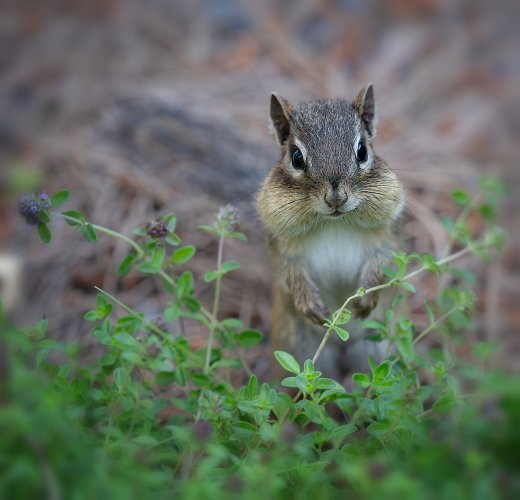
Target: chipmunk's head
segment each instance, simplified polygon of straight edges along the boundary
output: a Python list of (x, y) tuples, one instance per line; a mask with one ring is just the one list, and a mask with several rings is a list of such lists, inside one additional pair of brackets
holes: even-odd
[(375, 153), (371, 144), (376, 132), (376, 113), (373, 86), (369, 84), (361, 90), (353, 102), (341, 99), (334, 99), (304, 103), (294, 107), (276, 94), (271, 95), (270, 114), (277, 140), (281, 147), (281, 158), (270, 174), (259, 196), (259, 209), (264, 222), (274, 230), (283, 225), (286, 230), (302, 228), (336, 219), (341, 222), (360, 228), (388, 227), (401, 211), (403, 198), (401, 186), (395, 175)]

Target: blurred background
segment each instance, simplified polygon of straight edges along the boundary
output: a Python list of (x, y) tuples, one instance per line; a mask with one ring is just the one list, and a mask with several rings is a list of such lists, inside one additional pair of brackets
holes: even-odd
[[(440, 217), (457, 213), (449, 193), (459, 187), (476, 194), (482, 174), (497, 176), (510, 188), (500, 218), (509, 235), (507, 249), (486, 267), (473, 257), (465, 265), (477, 275), (478, 310), (469, 338), (500, 343), (498, 362), (511, 371), (520, 349), (520, 289), (519, 285), (520, 213), (518, 150), (519, 114), (518, 3), (513, 1), (383, 0), (272, 1), (234, 0), (66, 0), (58, 1), (3, 0), (0, 21), (0, 295), (11, 320), (23, 326), (47, 316), (52, 338), (81, 341), (86, 359), (96, 350), (82, 315), (93, 306), (96, 284), (151, 317), (159, 316), (166, 300), (159, 284), (136, 273), (119, 280), (114, 272), (128, 248), (102, 235), (96, 246), (85, 242), (60, 220), (53, 223), (53, 241), (46, 247), (16, 213), (16, 200), (23, 192), (71, 189), (72, 197), (65, 208), (83, 210), (90, 221), (128, 233), (158, 213), (176, 212), (179, 220), (178, 232), (184, 241), (200, 248), (193, 263), (197, 276), (214, 266), (216, 245), (209, 235), (195, 231), (198, 224), (210, 224), (219, 205), (237, 204), (249, 243), (232, 243), (226, 249), (226, 257), (241, 261), (242, 269), (225, 279), (223, 314), (239, 317), (247, 324), (268, 332), (271, 281), (262, 232), (254, 211), (254, 192), (277, 158), (277, 148), (268, 130), (268, 97), (272, 90), (293, 101), (339, 96), (353, 97), (366, 82), (373, 81), (381, 120), (375, 148), (398, 174), (407, 189), (408, 207), (401, 244), (405, 249), (440, 254), (446, 243)], [(436, 281), (425, 278), (408, 306), (418, 323), (424, 322), (423, 301), (436, 293)], [(190, 329), (190, 342), (203, 343), (206, 332)], [(253, 352), (255, 366), (262, 370), (265, 347)], [(203, 298), (211, 297), (212, 287), (198, 280), (197, 287)]]

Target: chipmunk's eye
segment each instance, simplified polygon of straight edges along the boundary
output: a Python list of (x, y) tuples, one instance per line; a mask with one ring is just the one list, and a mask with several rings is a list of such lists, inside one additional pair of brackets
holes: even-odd
[(305, 163), (303, 155), (300, 149), (296, 147), (292, 147), (294, 148), (291, 148), (291, 161), (294, 168), (299, 169), (304, 169), (305, 167)]
[(367, 149), (363, 141), (359, 141), (357, 148), (356, 156), (357, 158), (358, 163), (363, 163), (367, 160), (368, 154)]

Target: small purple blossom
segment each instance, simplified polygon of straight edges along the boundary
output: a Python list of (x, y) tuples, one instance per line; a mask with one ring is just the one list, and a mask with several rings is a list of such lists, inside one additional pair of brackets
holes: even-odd
[(168, 228), (167, 223), (160, 217), (158, 217), (153, 220), (145, 224), (145, 228), (148, 234), (152, 238), (161, 240), (165, 238), (168, 234)]
[(27, 224), (32, 225), (37, 225), (39, 222), (39, 217), (42, 212), (49, 209), (50, 205), (49, 195), (43, 193), (39, 194), (32, 193), (21, 196), (18, 202), (18, 211), (25, 219)]
[(236, 227), (239, 221), (239, 213), (237, 207), (233, 205), (229, 204), (219, 208), (218, 212), (216, 215), (216, 220), (214, 224), (217, 227), (222, 227), (232, 232)]

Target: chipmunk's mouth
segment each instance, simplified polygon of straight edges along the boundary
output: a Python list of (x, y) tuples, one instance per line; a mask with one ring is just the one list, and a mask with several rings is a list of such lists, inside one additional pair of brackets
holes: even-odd
[(342, 212), (338, 210), (335, 210), (335, 211), (329, 214), (327, 214), (331, 217), (336, 218), (341, 216), (345, 214), (345, 212)]

